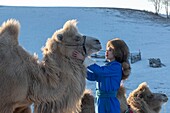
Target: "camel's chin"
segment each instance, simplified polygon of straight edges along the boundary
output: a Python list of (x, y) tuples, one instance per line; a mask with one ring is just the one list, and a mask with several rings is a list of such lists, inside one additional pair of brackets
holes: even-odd
[(101, 44), (94, 44), (92, 48), (92, 50), (96, 51), (97, 52), (101, 50), (102, 48)]
[(99, 46), (95, 48), (93, 48), (94, 53), (99, 52), (102, 48), (103, 47)]
[(92, 48), (94, 49), (90, 50), (89, 55), (99, 52), (101, 49), (102, 48)]
[(165, 103), (164, 101), (162, 105), (166, 105), (167, 104), (167, 100)]

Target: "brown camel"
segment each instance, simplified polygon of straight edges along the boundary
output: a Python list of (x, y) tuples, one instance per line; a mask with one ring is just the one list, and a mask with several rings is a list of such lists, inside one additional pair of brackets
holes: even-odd
[(95, 104), (94, 100), (94, 96), (93, 96), (91, 91), (86, 89), (83, 96), (81, 100), (81, 109), (80, 113), (95, 113), (95, 107), (94, 102)]
[(141, 83), (138, 87), (138, 88), (131, 92), (128, 98), (127, 97), (127, 102), (133, 110), (136, 113), (159, 113), (161, 109), (162, 105), (168, 101), (168, 99), (167, 95), (160, 93), (154, 93), (150, 91), (149, 87), (148, 87), (146, 82)]
[(81, 35), (78, 31), (77, 26), (76, 28), (77, 22), (76, 20), (70, 20), (66, 22), (62, 29), (59, 30), (54, 33), (51, 38), (48, 39), (44, 48), (43, 49), (43, 60), (41, 61), (38, 60), (37, 56), (30, 55), (20, 44), (19, 46), (18, 37), (20, 28), (20, 24), (17, 20), (11, 19), (2, 24), (0, 28), (0, 77), (0, 93), (1, 91), (0, 100), (0, 113), (31, 113), (30, 105), (34, 104), (35, 111), (44, 111), (51, 108), (45, 105), (52, 102), (55, 109), (53, 109), (59, 113), (65, 112), (66, 113), (72, 113), (69, 111), (75, 111), (79, 109), (79, 103), (85, 88), (85, 84), (86, 70), (81, 61), (71, 57), (74, 50), (78, 50), (80, 52), (85, 55), (89, 55), (100, 50), (101, 49), (101, 45), (98, 39), (86, 36)]
[[(164, 94), (160, 93), (152, 93), (146, 83), (144, 82), (139, 85), (138, 88), (131, 92), (128, 98), (126, 98), (126, 92), (125, 87), (121, 86), (119, 90), (118, 91), (117, 97), (119, 100), (121, 107), (121, 113), (132, 113), (129, 111), (132, 111), (134, 113), (159, 113), (161, 109), (161, 106), (168, 101), (168, 97)], [(90, 102), (95, 101), (93, 95), (88, 95), (92, 97), (84, 97), (84, 100), (82, 101), (86, 101), (86, 103), (83, 105), (85, 109), (87, 107), (86, 112), (82, 112), (85, 113), (91, 113), (90, 110), (96, 108), (92, 108), (94, 107), (94, 103), (93, 105), (89, 103)], [(90, 99), (92, 99), (91, 101)], [(90, 104), (87, 104), (88, 103)]]

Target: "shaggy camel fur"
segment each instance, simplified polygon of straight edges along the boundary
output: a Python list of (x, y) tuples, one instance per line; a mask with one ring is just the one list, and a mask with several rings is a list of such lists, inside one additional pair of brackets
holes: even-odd
[(164, 94), (160, 93), (152, 93), (147, 85), (147, 84), (148, 83), (145, 82), (141, 83), (138, 87), (138, 88), (131, 92), (128, 98), (127, 97), (127, 101), (128, 103), (135, 113), (159, 113), (161, 109), (161, 106), (168, 101), (168, 97)]
[[(168, 101), (168, 97), (164, 94), (160, 93), (152, 93), (146, 83), (144, 82), (139, 85), (138, 88), (131, 92), (128, 98), (126, 100), (126, 92), (125, 87), (121, 86), (119, 90), (118, 91), (117, 97), (119, 100), (121, 109), (121, 113), (130, 113), (129, 110), (133, 111), (133, 113), (159, 113), (161, 109), (162, 104), (166, 103)], [(89, 99), (93, 99), (94, 101), (94, 99), (93, 95), (89, 95), (91, 96), (90, 98), (88, 97), (86, 101), (89, 101)], [(95, 105), (90, 104), (92, 108)], [(85, 112), (88, 113), (92, 113), (90, 112)], [(91, 103), (92, 100), (90, 100)], [(85, 104), (84, 107), (86, 106)], [(90, 108), (89, 105), (88, 107)], [(95, 109), (94, 107), (93, 109)]]
[(81, 100), (81, 112), (79, 113), (95, 113), (95, 107), (94, 102), (95, 104), (94, 100), (94, 96), (93, 96), (91, 91), (86, 89), (83, 96)]
[(128, 106), (126, 98), (126, 91), (124, 87), (122, 86), (121, 85), (118, 91), (117, 96), (117, 97), (120, 103), (121, 113), (125, 113), (126, 110), (128, 110)]
[(37, 56), (33, 56), (31, 55), (19, 45), (18, 38), (20, 27), (20, 23), (13, 19), (11, 19), (6, 22), (4, 22), (0, 28), (0, 77), (0, 93), (1, 91), (0, 100), (0, 113), (31, 113), (30, 105), (34, 103), (35, 112), (40, 111), (45, 111), (49, 108), (48, 103), (52, 103), (55, 109), (53, 109), (59, 113), (72, 113), (69, 111), (75, 111), (81, 107), (77, 104), (79, 103), (85, 88), (86, 69), (85, 68), (80, 60), (71, 57), (74, 50), (77, 50), (83, 54), (91, 55), (90, 54), (98, 51), (101, 49), (101, 45), (99, 41), (95, 38), (90, 37), (86, 36), (82, 36), (78, 31), (76, 26), (77, 22), (76, 20), (70, 20), (66, 22), (62, 29), (55, 32), (52, 37), (48, 39), (44, 48), (43, 49), (43, 60), (41, 61), (38, 60)]

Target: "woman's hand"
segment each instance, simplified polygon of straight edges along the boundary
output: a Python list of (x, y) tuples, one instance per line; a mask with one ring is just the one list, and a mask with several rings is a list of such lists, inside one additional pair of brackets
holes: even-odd
[(75, 50), (74, 52), (73, 50), (72, 56), (77, 59), (84, 61), (85, 59), (85, 57), (79, 52)]
[(83, 65), (86, 67), (87, 67), (95, 63), (95, 61), (94, 61), (89, 57), (88, 56), (86, 57), (84, 56), (79, 52), (75, 50), (75, 52), (74, 50), (72, 54), (73, 58), (75, 58), (83, 61)]

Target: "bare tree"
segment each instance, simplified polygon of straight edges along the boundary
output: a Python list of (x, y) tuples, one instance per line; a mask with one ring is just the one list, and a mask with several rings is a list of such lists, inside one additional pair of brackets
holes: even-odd
[(170, 0), (163, 0), (162, 2), (165, 7), (166, 14), (167, 18), (169, 18), (169, 14), (168, 16), (169, 11), (168, 8), (170, 4)]
[(149, 0), (147, 1), (152, 2), (155, 8), (155, 14), (157, 14), (157, 16), (159, 12), (161, 7), (161, 1), (163, 0)]

